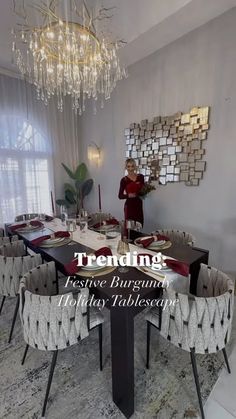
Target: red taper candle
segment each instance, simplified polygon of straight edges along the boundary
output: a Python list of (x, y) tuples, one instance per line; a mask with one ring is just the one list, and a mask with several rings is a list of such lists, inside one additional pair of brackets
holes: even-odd
[(99, 203), (99, 210), (100, 212), (102, 208), (101, 207), (101, 191), (100, 184), (98, 185), (98, 189)]

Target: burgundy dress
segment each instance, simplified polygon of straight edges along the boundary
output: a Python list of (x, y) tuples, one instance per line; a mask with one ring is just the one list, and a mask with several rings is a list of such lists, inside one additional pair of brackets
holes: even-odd
[(143, 213), (143, 208), (142, 199), (139, 197), (129, 198), (127, 197), (128, 193), (138, 193), (144, 184), (144, 177), (142, 174), (138, 174), (135, 182), (126, 176), (122, 178), (120, 183), (119, 196), (118, 194), (119, 199), (126, 199), (124, 207), (125, 219), (133, 220), (139, 222), (143, 225), (144, 220)]

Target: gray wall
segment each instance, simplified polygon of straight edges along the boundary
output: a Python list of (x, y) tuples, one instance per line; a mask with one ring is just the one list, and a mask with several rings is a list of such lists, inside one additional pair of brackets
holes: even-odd
[(170, 115), (178, 111), (186, 112), (193, 106), (211, 106), (209, 139), (205, 142), (207, 166), (207, 170), (199, 187), (187, 187), (182, 183), (160, 186), (144, 202), (145, 218), (145, 231), (150, 231), (156, 227), (173, 227), (186, 230), (196, 235), (198, 246), (210, 249), (210, 263), (229, 271), (236, 272), (236, 167), (235, 163), (236, 147), (236, 8), (187, 35), (129, 68), (129, 79), (120, 82), (104, 109), (98, 111), (96, 116), (88, 108), (80, 122), (82, 134), (81, 149), (82, 157), (86, 162), (86, 147), (91, 141), (95, 141), (103, 150), (101, 168), (95, 167), (89, 164), (90, 172), (96, 183), (94, 190), (85, 203), (89, 209), (97, 210), (97, 184), (101, 182), (103, 210), (108, 210), (121, 219), (123, 215), (123, 202), (117, 199), (119, 182), (124, 172), (125, 143), (123, 134), (124, 130), (132, 122), (138, 122), (142, 119), (151, 118), (157, 115)]

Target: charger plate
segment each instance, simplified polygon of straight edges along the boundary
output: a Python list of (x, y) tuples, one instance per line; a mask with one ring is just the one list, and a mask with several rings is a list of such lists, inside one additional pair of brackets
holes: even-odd
[[(137, 242), (141, 239), (139, 238), (137, 238), (134, 242), (135, 245), (141, 248), (148, 249), (153, 251), (157, 251), (157, 252), (164, 249), (170, 248), (172, 246), (172, 242), (170, 241), (166, 241), (162, 244), (160, 245), (156, 244), (159, 242), (154, 242), (149, 245), (148, 247), (144, 248), (141, 243)], [(148, 238), (150, 237), (152, 236), (148, 236)], [(162, 240), (161, 243), (163, 242)]]
[(54, 248), (66, 245), (70, 243), (71, 242), (71, 238), (64, 238), (64, 240), (63, 240), (58, 243), (45, 244), (42, 242), (39, 246), (39, 247), (46, 248)]
[(21, 228), (15, 230), (14, 232), (24, 233), (28, 233), (41, 230), (44, 229), (44, 225), (40, 226), (28, 226)]

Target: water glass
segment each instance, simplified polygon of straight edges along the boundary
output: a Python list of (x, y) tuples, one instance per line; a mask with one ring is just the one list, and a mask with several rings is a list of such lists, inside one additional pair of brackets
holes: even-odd
[(60, 208), (60, 217), (63, 225), (66, 225), (66, 221), (68, 217), (68, 215), (67, 208), (65, 206), (61, 205)]
[(116, 245), (117, 241), (116, 239), (120, 236), (120, 226), (118, 225), (110, 229), (106, 230), (105, 235), (108, 242), (108, 247), (112, 248), (111, 249)]
[(70, 233), (70, 237), (73, 241), (73, 232), (76, 231), (76, 220), (74, 219), (67, 219), (66, 222), (67, 231)]
[(80, 218), (82, 219), (86, 219), (87, 221), (88, 216), (88, 212), (86, 210), (82, 209), (80, 211)]

